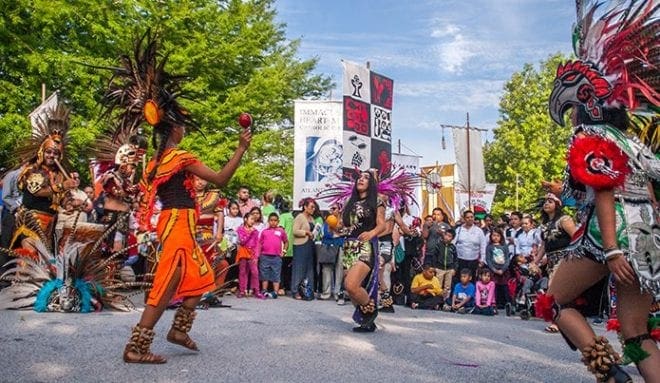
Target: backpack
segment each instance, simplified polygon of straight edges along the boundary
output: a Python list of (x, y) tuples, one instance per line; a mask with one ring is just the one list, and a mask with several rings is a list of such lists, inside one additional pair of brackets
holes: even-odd
[(395, 245), (394, 252), (395, 262), (398, 264), (402, 263), (405, 258), (405, 252), (400, 243), (396, 247)]

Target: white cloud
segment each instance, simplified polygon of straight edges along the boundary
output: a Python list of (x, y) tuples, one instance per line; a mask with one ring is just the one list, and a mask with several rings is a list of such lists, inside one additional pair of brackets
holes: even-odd
[(473, 80), (447, 81), (398, 82), (395, 89), (397, 97), (407, 97), (428, 99), (436, 105), (438, 110), (447, 111), (458, 111), (465, 110), (467, 106), (474, 108), (498, 108), (501, 95), (502, 95), (504, 82), (503, 80), (490, 80), (477, 79)]
[(447, 36), (453, 36), (459, 33), (460, 32), (460, 28), (459, 27), (452, 24), (447, 24), (443, 26), (438, 28), (433, 29), (431, 33), (431, 37), (437, 38), (441, 38)]
[(433, 48), (436, 57), (439, 61), (440, 69), (451, 73), (458, 73), (462, 72), (463, 66), (468, 60), (476, 55), (476, 44), (461, 32), (461, 27), (451, 23), (447, 23), (439, 27), (433, 27), (430, 36), (441, 41)]

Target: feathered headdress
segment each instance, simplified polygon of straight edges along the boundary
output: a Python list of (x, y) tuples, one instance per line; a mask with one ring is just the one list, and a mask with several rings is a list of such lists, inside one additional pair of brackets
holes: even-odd
[(552, 119), (563, 126), (563, 115), (570, 106), (582, 105), (593, 121), (603, 120), (602, 107), (624, 107), (631, 112), (656, 108), (660, 105), (658, 65), (660, 57), (660, 47), (657, 42), (660, 26), (657, 14), (660, 5), (652, 0), (613, 1), (611, 6), (605, 7), (602, 1), (576, 1), (578, 18), (573, 37), (575, 52), (579, 59), (559, 66), (551, 95), (549, 108)]
[(77, 216), (71, 234), (62, 246), (47, 247), (48, 239), (43, 232), (39, 232), (39, 237), (35, 242), (36, 253), (0, 248), (0, 252), (4, 252), (16, 257), (5, 265), (8, 269), (0, 276), (0, 280), (12, 282), (10, 286), (0, 290), (0, 309), (19, 309), (32, 308), (36, 311), (88, 312), (107, 307), (123, 311), (135, 309), (130, 299), (131, 293), (125, 293), (127, 289), (135, 287), (151, 287), (151, 282), (123, 282), (120, 278), (120, 270), (124, 262), (121, 256), (132, 247), (127, 247), (109, 256), (101, 251), (101, 245), (109, 235), (114, 235), (117, 226), (123, 222), (118, 222), (102, 231), (85, 230), (79, 225)]
[(14, 157), (19, 163), (32, 162), (42, 163), (43, 159), (44, 150), (50, 147), (55, 148), (60, 151), (58, 161), (65, 161), (64, 151), (68, 143), (69, 117), (70, 110), (63, 104), (59, 103), (54, 109), (50, 109), (46, 111), (45, 115), (38, 115), (36, 121), (36, 125), (33, 129), (31, 138), (23, 143), (14, 153)]
[[(90, 154), (93, 162), (97, 163), (112, 164), (119, 165), (127, 161), (134, 163), (146, 152), (147, 146), (147, 142), (140, 128), (136, 132), (124, 130), (116, 132), (108, 132), (98, 138)], [(122, 154), (122, 149), (128, 146), (136, 153), (130, 154)], [(123, 155), (132, 157), (130, 158), (119, 158)]]
[(158, 54), (159, 43), (157, 35), (153, 35), (148, 30), (135, 44), (132, 58), (127, 55), (120, 56), (121, 67), (115, 68), (104, 68), (115, 71), (109, 82), (108, 89), (102, 101), (105, 108), (104, 116), (110, 116), (114, 110), (120, 110), (116, 132), (135, 131), (143, 121), (154, 127), (154, 131), (164, 132), (175, 126), (182, 126), (195, 130), (199, 130), (199, 125), (183, 107), (178, 103), (177, 98), (186, 98), (185, 92), (182, 87), (182, 81), (187, 77), (168, 73), (164, 69), (168, 59), (167, 55)]
[[(389, 175), (385, 176), (375, 169), (370, 169), (377, 183), (377, 193), (387, 198), (391, 207), (398, 208), (404, 204), (417, 204), (415, 197), (415, 188), (421, 185), (422, 178), (418, 175), (405, 172), (404, 168), (398, 168), (391, 171)], [(347, 181), (343, 181), (333, 184), (326, 185), (326, 189), (317, 194), (317, 198), (327, 200), (332, 204), (337, 203), (343, 205), (350, 199), (356, 181), (352, 179)]]

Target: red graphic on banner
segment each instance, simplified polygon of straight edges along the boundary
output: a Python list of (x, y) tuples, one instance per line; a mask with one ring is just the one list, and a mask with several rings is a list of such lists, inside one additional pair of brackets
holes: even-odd
[(353, 99), (345, 95), (344, 100), (344, 130), (354, 131), (355, 132), (362, 135), (370, 136), (370, 109), (369, 104)]
[(391, 110), (392, 108), (393, 84), (393, 80), (378, 74), (371, 72), (371, 103), (382, 107)]
[(392, 164), (390, 160), (390, 153), (389, 153), (385, 150), (381, 150), (381, 151), (378, 156), (378, 161), (380, 166), (379, 168), (383, 174), (387, 174), (391, 171)]

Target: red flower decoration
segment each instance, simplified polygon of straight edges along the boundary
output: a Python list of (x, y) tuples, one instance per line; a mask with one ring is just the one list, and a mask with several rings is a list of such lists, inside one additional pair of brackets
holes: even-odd
[(619, 319), (611, 319), (607, 321), (606, 328), (607, 331), (612, 331), (619, 332), (620, 330), (620, 322), (617, 320)]
[(651, 330), (650, 334), (651, 338), (657, 342), (660, 342), (660, 328), (656, 328), (656, 329)]
[(554, 316), (554, 308), (553, 308), (555, 301), (553, 295), (543, 294), (538, 294), (537, 299), (535, 307), (536, 316), (545, 320), (552, 323)]
[(595, 136), (579, 136), (574, 139), (568, 152), (567, 158), (571, 174), (577, 181), (595, 189), (608, 189), (623, 185), (626, 176), (630, 171), (628, 164), (628, 158), (616, 144), (611, 140)]

